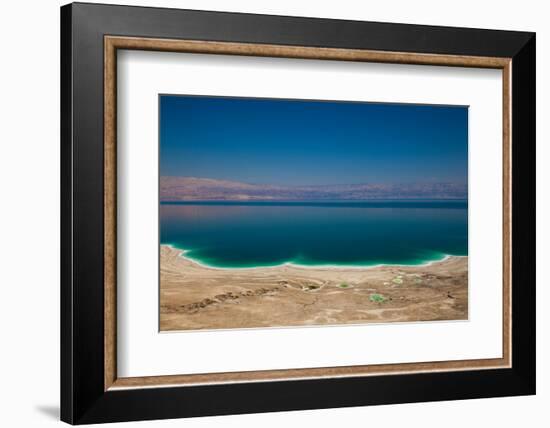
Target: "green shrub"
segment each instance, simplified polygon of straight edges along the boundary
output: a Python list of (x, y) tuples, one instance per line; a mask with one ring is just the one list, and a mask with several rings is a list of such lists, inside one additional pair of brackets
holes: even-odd
[(371, 294), (369, 298), (371, 302), (380, 303), (381, 303), (387, 300), (383, 295), (379, 294)]

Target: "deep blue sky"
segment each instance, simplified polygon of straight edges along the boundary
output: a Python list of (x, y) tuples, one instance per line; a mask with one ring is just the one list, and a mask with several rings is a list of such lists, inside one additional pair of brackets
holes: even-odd
[(288, 100), (160, 95), (160, 172), (162, 176), (187, 176), (231, 180), (252, 183), (293, 185), (326, 184), (437, 182), (467, 183), (468, 109), (464, 107)]

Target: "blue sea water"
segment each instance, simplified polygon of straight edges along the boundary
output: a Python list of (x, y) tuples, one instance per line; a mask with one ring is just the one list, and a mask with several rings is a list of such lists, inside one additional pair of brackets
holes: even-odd
[(160, 228), (161, 244), (168, 244), (187, 251), (185, 256), (209, 266), (232, 268), (281, 265), (289, 262), (302, 265), (367, 266), (382, 264), (397, 264), (414, 265), (441, 259), (447, 255), (468, 255), (468, 210), (467, 201), (445, 201), (427, 200), (417, 201), (396, 200), (392, 201), (277, 202), (231, 202), (221, 201), (160, 203)]

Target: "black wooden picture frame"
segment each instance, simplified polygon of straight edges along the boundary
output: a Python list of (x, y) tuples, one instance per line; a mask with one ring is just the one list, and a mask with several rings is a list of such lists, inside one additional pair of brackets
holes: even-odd
[[(73, 424), (78, 424), (339, 407), (535, 394), (535, 33), (243, 14), (75, 3), (61, 7), (61, 420)], [(104, 212), (104, 53), (106, 36), (225, 42), (443, 55), (506, 58), (511, 61), (511, 241), (511, 367), (487, 370), (436, 371), (420, 373), (228, 383), (109, 390), (105, 385)]]

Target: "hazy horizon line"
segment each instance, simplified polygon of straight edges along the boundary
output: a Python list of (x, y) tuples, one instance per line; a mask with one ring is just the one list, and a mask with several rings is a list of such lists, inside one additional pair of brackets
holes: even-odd
[(180, 175), (159, 175), (160, 178), (178, 178), (185, 179), (208, 180), (229, 182), (250, 185), (265, 185), (286, 187), (301, 186), (315, 187), (330, 186), (342, 186), (365, 185), (388, 185), (437, 184), (448, 184), (463, 185), (467, 186), (468, 182), (448, 181), (409, 181), (411, 182), (401, 181), (392, 182), (384, 181), (369, 181), (357, 182), (335, 183), (312, 184), (302, 183), (285, 184), (277, 182), (265, 182), (243, 181), (235, 179), (225, 178), (204, 177)]

